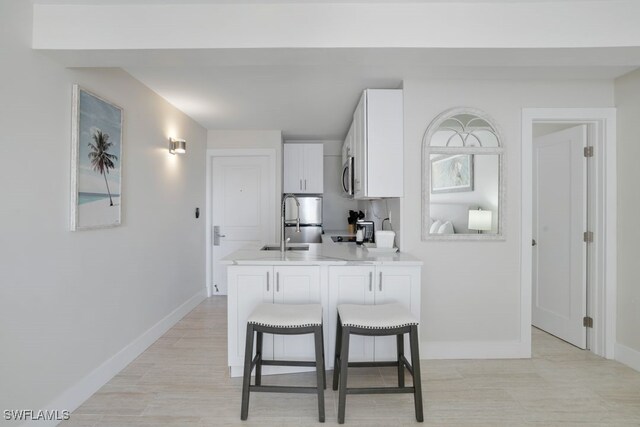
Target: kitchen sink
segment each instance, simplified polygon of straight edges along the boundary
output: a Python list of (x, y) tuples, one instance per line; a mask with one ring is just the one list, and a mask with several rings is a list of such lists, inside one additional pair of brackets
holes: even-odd
[[(286, 248), (287, 251), (306, 251), (310, 250), (308, 245), (300, 246), (295, 246), (287, 245)], [(268, 245), (261, 248), (261, 251), (280, 251), (280, 246), (270, 246)]]

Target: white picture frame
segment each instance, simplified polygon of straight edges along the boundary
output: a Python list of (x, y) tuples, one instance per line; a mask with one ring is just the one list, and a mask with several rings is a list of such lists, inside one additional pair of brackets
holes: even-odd
[(72, 101), (71, 191), (70, 230), (74, 231), (115, 227), (121, 225), (122, 191), (122, 157), (123, 109), (115, 104), (79, 86), (74, 83)]

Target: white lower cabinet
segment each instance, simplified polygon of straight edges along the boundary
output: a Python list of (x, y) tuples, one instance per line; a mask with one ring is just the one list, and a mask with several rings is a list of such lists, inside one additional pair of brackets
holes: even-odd
[[(420, 268), (395, 267), (391, 266), (380, 266), (376, 268), (376, 273), (378, 282), (375, 291), (375, 304), (396, 303), (400, 303), (407, 307), (417, 319), (420, 319)], [(397, 359), (397, 345), (395, 336), (375, 337), (374, 354), (376, 361), (393, 360)], [(405, 336), (405, 355), (409, 359), (410, 352), (408, 336)]]
[[(329, 270), (329, 320), (324, 322), (330, 326), (330, 354), (333, 355), (335, 350), (335, 333), (337, 318), (337, 305), (342, 304), (380, 304), (398, 302), (406, 306), (416, 318), (420, 320), (420, 266), (331, 266)], [(349, 361), (367, 361), (396, 360), (396, 336), (386, 337), (372, 337), (352, 336), (349, 352)], [(405, 339), (405, 354), (409, 355), (408, 339)], [(333, 356), (329, 366), (333, 367)]]
[[(401, 302), (419, 319), (420, 315), (420, 266), (375, 266), (371, 265), (337, 266), (253, 266), (233, 265), (228, 267), (228, 362), (234, 376), (241, 375), (244, 358), (247, 319), (254, 308), (261, 303), (290, 304), (323, 303), (326, 365), (331, 369), (334, 363), (335, 337), (338, 305), (347, 303), (368, 305)], [(265, 334), (263, 342), (263, 355), (264, 359), (315, 360), (315, 349), (312, 335), (289, 336)], [(396, 337), (372, 337), (352, 336), (349, 351), (351, 361), (396, 360)], [(408, 339), (405, 339), (405, 355), (409, 356)], [(306, 368), (293, 368), (288, 371), (302, 370)]]
[[(256, 306), (264, 302), (273, 302), (273, 266), (230, 266), (227, 272), (228, 278), (228, 361), (230, 366), (242, 366), (244, 361), (246, 331), (247, 319)], [(264, 339), (263, 344), (263, 359), (273, 359), (273, 340)]]
[[(298, 304), (321, 303), (320, 276), (320, 266), (286, 266), (284, 267), (274, 267), (275, 279), (276, 286), (274, 296), (274, 304)], [(313, 334), (303, 335), (274, 335), (274, 358), (281, 360), (315, 360), (315, 346)]]
[[(331, 266), (329, 270), (329, 319), (325, 319), (325, 323), (328, 327), (328, 332), (330, 337), (329, 346), (331, 358), (330, 366), (333, 366), (335, 350), (335, 339), (337, 323), (337, 305), (342, 304), (359, 304), (370, 305), (374, 304), (374, 296), (375, 266)], [(349, 348), (349, 361), (372, 361), (374, 354), (374, 337), (355, 336), (351, 337)]]
[[(229, 366), (241, 367), (244, 362), (244, 355), (247, 320), (252, 311), (261, 303), (293, 304), (312, 303), (320, 303), (321, 299), (320, 280), (320, 266), (228, 266), (228, 358)], [(263, 359), (288, 359), (315, 360), (313, 336), (309, 335), (297, 336), (275, 336), (265, 333), (263, 341)]]

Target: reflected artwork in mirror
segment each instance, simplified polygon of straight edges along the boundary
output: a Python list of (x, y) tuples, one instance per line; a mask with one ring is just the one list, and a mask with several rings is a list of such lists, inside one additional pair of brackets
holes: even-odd
[(422, 186), (423, 190), (423, 240), (498, 240), (503, 238), (503, 202), (504, 198), (503, 179), (503, 149), (499, 133), (493, 121), (483, 112), (469, 108), (457, 108), (442, 113), (430, 124), (423, 138)]

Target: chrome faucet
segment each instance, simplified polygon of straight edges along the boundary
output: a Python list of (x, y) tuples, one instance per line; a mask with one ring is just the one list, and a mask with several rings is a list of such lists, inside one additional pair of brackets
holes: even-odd
[(298, 198), (293, 194), (285, 194), (282, 199), (281, 214), (281, 234), (280, 251), (284, 253), (286, 250), (286, 244), (290, 239), (285, 240), (285, 209), (286, 199), (293, 198), (295, 202), (297, 207), (296, 224), (296, 232), (300, 232), (300, 215), (299, 210), (300, 204)]

